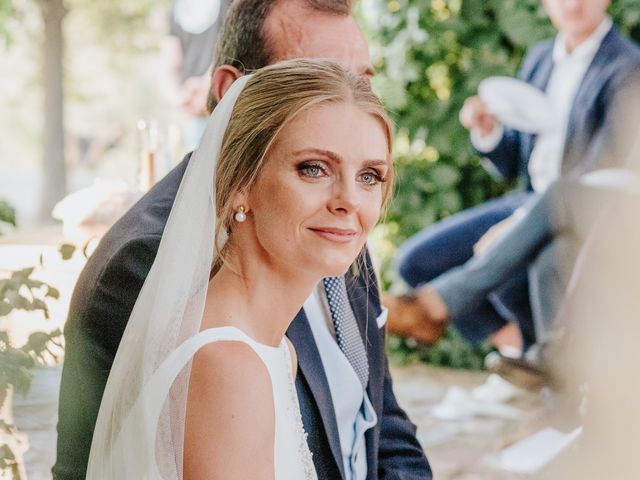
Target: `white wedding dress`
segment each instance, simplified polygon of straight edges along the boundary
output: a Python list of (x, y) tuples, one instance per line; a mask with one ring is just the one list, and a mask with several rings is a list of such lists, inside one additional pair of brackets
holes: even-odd
[(219, 341), (240, 341), (250, 346), (267, 367), (271, 379), (275, 411), (274, 465), (276, 480), (317, 480), (316, 474), (303, 430), (291, 366), (290, 352), (285, 339), (278, 348), (260, 344), (235, 327), (228, 326), (200, 331), (212, 262), (226, 238), (224, 229), (216, 239), (215, 171), (223, 138), (235, 101), (253, 76), (246, 75), (235, 81), (216, 108), (207, 126), (200, 145), (189, 162), (164, 230), (155, 260), (139, 294), (116, 354), (104, 392), (93, 436), (86, 478), (90, 480), (182, 480), (185, 418), (191, 360), (196, 352), (205, 345)]
[[(174, 381), (198, 350), (206, 345), (220, 341), (236, 341), (244, 343), (251, 347), (267, 368), (271, 381), (275, 409), (274, 458), (275, 480), (318, 480), (306, 441), (292, 371), (292, 362), (288, 345), (284, 337), (278, 348), (259, 343), (236, 327), (226, 326), (203, 330), (183, 343), (170, 354), (154, 373), (145, 387), (144, 392), (134, 406), (113, 448), (115, 452), (131, 452), (143, 445), (147, 446), (156, 444), (160, 414), (165, 407)], [(117, 478), (124, 480), (163, 480), (163, 476), (158, 462), (165, 460), (147, 451), (141, 453), (140, 461), (133, 465), (122, 465), (122, 470), (116, 474)], [(130, 430), (145, 431), (145, 437), (140, 443), (140, 438), (133, 444), (128, 440), (136, 437)], [(143, 427), (135, 419), (148, 419)], [(145, 452), (147, 457), (144, 463)]]

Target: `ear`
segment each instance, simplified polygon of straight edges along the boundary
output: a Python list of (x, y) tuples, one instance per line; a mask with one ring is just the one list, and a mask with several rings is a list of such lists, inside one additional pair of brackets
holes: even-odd
[(236, 80), (244, 74), (241, 71), (230, 65), (222, 65), (217, 67), (211, 78), (211, 90), (215, 97), (218, 103), (232, 84)]

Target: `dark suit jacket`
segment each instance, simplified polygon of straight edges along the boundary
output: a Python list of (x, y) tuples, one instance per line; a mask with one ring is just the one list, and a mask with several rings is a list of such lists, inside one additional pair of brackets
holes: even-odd
[[(65, 330), (66, 347), (61, 387), (58, 428), (57, 461), (53, 468), (54, 478), (68, 480), (84, 479), (93, 432), (102, 395), (116, 351), (138, 294), (155, 258), (164, 227), (189, 158), (175, 168), (121, 218), (104, 237), (82, 271), (74, 291)], [(415, 436), (415, 429), (397, 403), (393, 394), (384, 351), (384, 331), (377, 329), (376, 316), (381, 312), (375, 277), (368, 259), (362, 275), (346, 279), (351, 302), (367, 347), (370, 369), (368, 393), (379, 419), (378, 424), (366, 433), (369, 479), (414, 480), (432, 478), (429, 464)], [(308, 440), (320, 479), (335, 480), (342, 478), (342, 460), (335, 414), (325, 373), (309, 324), (301, 310), (287, 333), (297, 350), (299, 370), (296, 382), (305, 428), (309, 435)]]
[[(604, 37), (578, 89), (570, 112), (561, 170), (563, 175), (576, 176), (588, 171), (615, 163), (610, 152), (611, 145), (627, 140), (624, 135), (617, 135), (616, 127), (620, 126), (616, 121), (616, 116), (622, 113), (621, 105), (628, 91), (638, 87), (637, 79), (640, 74), (640, 50), (637, 45), (628, 40), (613, 27)], [(490, 160), (502, 176), (508, 179), (520, 179), (526, 188), (531, 189), (528, 167), (529, 159), (535, 143), (535, 135), (505, 128), (505, 133), (501, 141), (493, 151), (481, 154)], [(534, 46), (525, 58), (519, 74), (520, 79), (544, 91), (549, 80), (553, 66), (553, 41), (549, 40)]]

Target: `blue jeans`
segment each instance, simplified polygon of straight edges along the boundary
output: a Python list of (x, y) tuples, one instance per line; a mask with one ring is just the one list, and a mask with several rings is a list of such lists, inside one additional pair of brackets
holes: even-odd
[[(533, 194), (523, 207), (524, 213), (522, 217), (510, 225), (494, 243), (481, 254), (474, 256), (464, 264), (451, 269), (433, 280), (430, 284), (441, 296), (447, 305), (450, 317), (454, 323), (461, 318), (465, 318), (486, 301), (486, 297), (498, 294), (510, 283), (520, 282), (524, 279), (532, 280), (539, 291), (536, 298), (544, 302), (532, 302), (535, 307), (545, 306), (550, 299), (547, 295), (540, 299), (540, 293), (562, 291), (556, 284), (547, 286), (552, 290), (548, 291), (540, 281), (543, 277), (547, 279), (556, 272), (554, 250), (551, 241), (553, 233), (552, 210), (556, 202), (556, 188), (552, 187), (543, 195)], [(525, 325), (521, 318), (517, 319), (521, 327), (529, 329), (523, 335), (525, 349), (535, 343), (537, 337), (532, 314)], [(536, 270), (538, 275), (532, 277), (528, 267), (534, 259), (540, 268)], [(524, 292), (529, 299), (529, 291), (526, 287)]]
[[(489, 228), (509, 216), (534, 194), (527, 192), (515, 192), (503, 196), (457, 214), (426, 228), (417, 234), (400, 247), (396, 265), (401, 277), (413, 288), (431, 281), (454, 268), (464, 264), (473, 256), (473, 246)], [(510, 320), (515, 319), (521, 326), (525, 347), (535, 342), (535, 335), (529, 302), (527, 269), (525, 265), (519, 271), (514, 272), (507, 281), (495, 286), (470, 308), (451, 316), (452, 323), (466, 339), (475, 344), (480, 343)]]
[[(532, 337), (537, 343), (546, 343), (553, 329), (553, 324), (584, 239), (588, 237), (606, 211), (607, 205), (621, 195), (613, 189), (604, 187), (593, 188), (572, 179), (556, 181), (541, 195), (534, 194), (523, 207), (523, 216), (514, 223), (483, 253), (475, 256), (464, 264), (451, 269), (431, 281), (430, 285), (439, 293), (447, 305), (450, 317), (455, 324), (483, 305), (487, 297), (496, 294), (496, 288), (503, 288), (505, 282), (521, 278), (523, 270), (528, 270), (529, 287), (533, 318), (530, 326)], [(532, 344), (525, 342), (525, 348)]]

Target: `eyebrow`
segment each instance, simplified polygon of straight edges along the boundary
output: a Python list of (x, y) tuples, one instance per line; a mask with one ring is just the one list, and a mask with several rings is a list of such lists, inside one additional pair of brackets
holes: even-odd
[[(329, 158), (337, 163), (342, 163), (343, 160), (342, 157), (331, 151), (317, 148), (306, 148), (294, 152), (294, 155), (298, 155), (306, 153), (312, 153), (319, 154), (325, 156)], [(378, 159), (371, 159), (364, 162), (366, 167), (383, 166), (388, 166), (389, 161)]]

